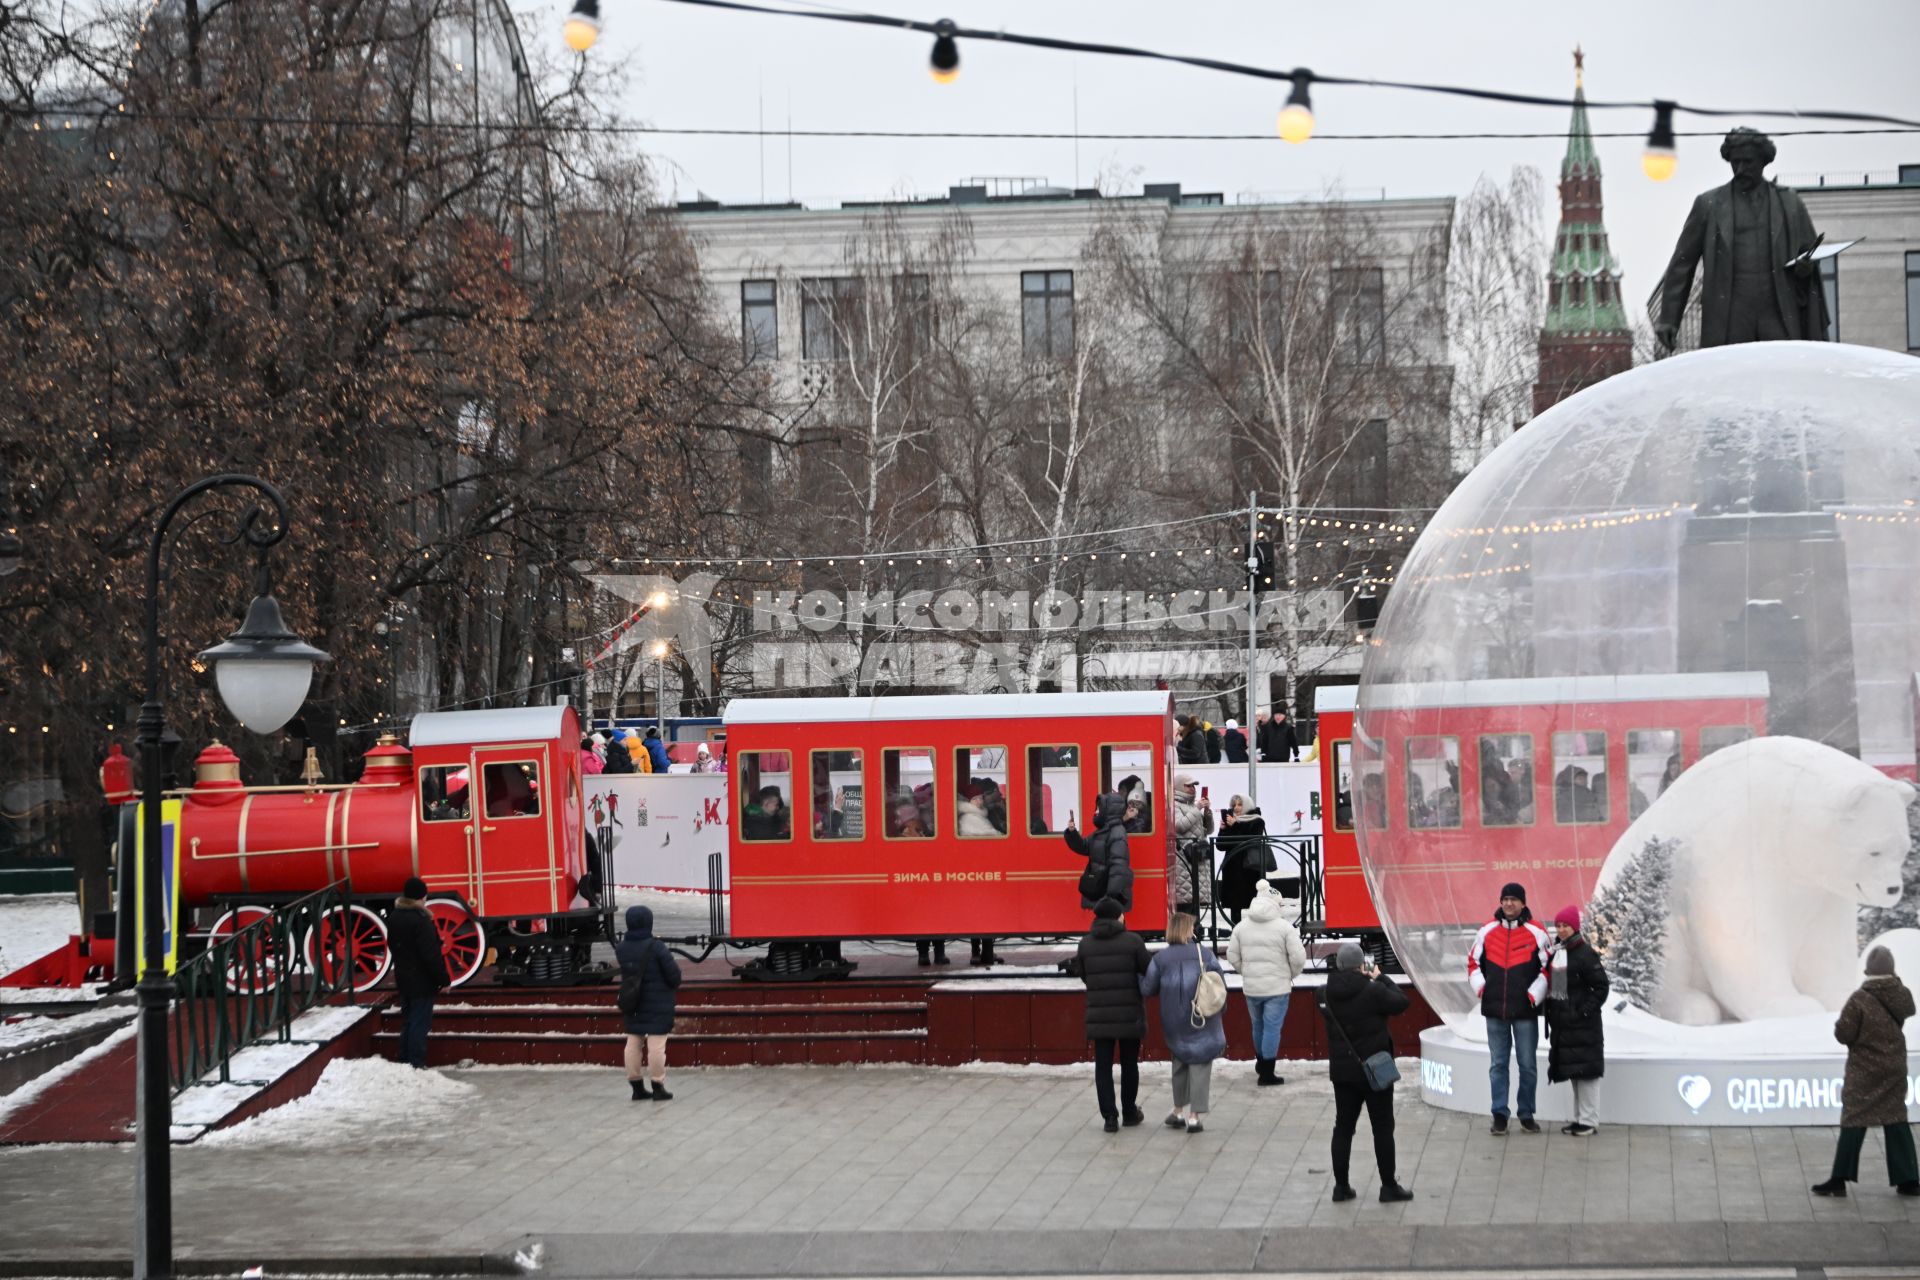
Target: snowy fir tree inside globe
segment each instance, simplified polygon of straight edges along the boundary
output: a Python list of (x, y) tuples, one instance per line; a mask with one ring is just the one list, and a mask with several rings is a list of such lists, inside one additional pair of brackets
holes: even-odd
[(1450, 1027), (1474, 1035), (1480, 1021), (1465, 959), (1474, 933), (1495, 914), (1503, 884), (1524, 884), (1532, 916), (1549, 930), (1562, 907), (1579, 906), (1629, 1008), (1662, 1025), (1702, 1027), (1829, 1014), (1858, 983), (1861, 945), (1875, 934), (1915, 924), (1912, 804), (1920, 651), (1920, 362), (1906, 355), (1826, 343), (1762, 343), (1713, 349), (1649, 364), (1586, 390), (1523, 427), (1469, 475), (1424, 529), (1397, 575), (1367, 653), (1352, 742), (1334, 743), (1337, 808), (1351, 814), (1372, 898), (1403, 965)]

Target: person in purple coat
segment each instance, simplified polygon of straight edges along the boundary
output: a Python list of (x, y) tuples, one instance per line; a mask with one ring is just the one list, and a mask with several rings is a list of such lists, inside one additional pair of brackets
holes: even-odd
[(1172, 1060), (1173, 1110), (1164, 1121), (1168, 1128), (1184, 1128), (1190, 1136), (1204, 1131), (1203, 1117), (1209, 1109), (1211, 1064), (1226, 1053), (1226, 1039), (1221, 1011), (1195, 1023), (1192, 1007), (1202, 968), (1224, 973), (1224, 968), (1214, 953), (1194, 942), (1195, 918), (1178, 912), (1168, 920), (1166, 947), (1154, 956), (1139, 983), (1143, 996), (1158, 996), (1161, 1028)]

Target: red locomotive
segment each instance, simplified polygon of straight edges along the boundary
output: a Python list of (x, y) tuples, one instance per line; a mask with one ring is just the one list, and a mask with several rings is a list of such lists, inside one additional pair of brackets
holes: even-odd
[(1476, 918), (1504, 880), (1522, 879), (1540, 903), (1584, 902), (1616, 839), (1680, 772), (1713, 751), (1767, 731), (1768, 681), (1764, 672), (1501, 679), (1372, 687), (1363, 719), (1376, 733), (1370, 740), (1356, 728), (1354, 686), (1318, 690), (1323, 794), (1331, 797), (1323, 838), (1328, 929), (1378, 931), (1382, 922), (1359, 859), (1358, 827), (1372, 847), (1388, 851), (1372, 882), (1396, 922), (1413, 927)]
[[(281, 904), (343, 879), (352, 886), (353, 902), (322, 917), (303, 939), (307, 962), (329, 977), (351, 951), (357, 990), (377, 984), (389, 965), (383, 914), (411, 875), (424, 879), (454, 986), (472, 979), (493, 950), (502, 981), (559, 982), (600, 975), (589, 954), (594, 939), (609, 936), (604, 912), (592, 903), (598, 885), (582, 820), (579, 722), (569, 706), (539, 706), (487, 711), (422, 714), (413, 721), (411, 750), (387, 735), (368, 753), (361, 779), (349, 785), (244, 787), (234, 753), (216, 743), (199, 756), (194, 786), (182, 794), (176, 837), (181, 908), (214, 910), (211, 935), (224, 936)], [(123, 809), (123, 823), (132, 823), (137, 806)], [(270, 959), (263, 971), (271, 981), (276, 970)]]
[(1075, 886), (1083, 863), (1064, 848), (1063, 831), (1090, 828), (1097, 794), (1145, 790), (1148, 829), (1128, 839), (1136, 882), (1129, 927), (1148, 933), (1164, 931), (1169, 911), (1167, 873), (1173, 851), (1171, 701), (1166, 692), (1110, 692), (1017, 697), (982, 695), (809, 699), (734, 699), (725, 712), (732, 787), (729, 844), (733, 933), (750, 937), (795, 940), (770, 954), (769, 966), (821, 971), (819, 947), (801, 957), (803, 940), (1077, 934), (1087, 926)]

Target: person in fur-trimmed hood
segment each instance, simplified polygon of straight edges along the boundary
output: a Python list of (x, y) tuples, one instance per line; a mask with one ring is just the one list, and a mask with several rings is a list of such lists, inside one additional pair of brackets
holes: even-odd
[(423, 880), (415, 876), (407, 880), (388, 920), (388, 940), (396, 987), (400, 992), (402, 1025), (399, 1060), (417, 1069), (425, 1067), (427, 1043), (436, 995), (450, 981), (437, 928), (424, 903), (429, 889)]
[(1834, 1027), (1835, 1040), (1847, 1046), (1839, 1135), (1831, 1178), (1810, 1188), (1816, 1196), (1845, 1197), (1848, 1182), (1858, 1181), (1860, 1155), (1869, 1126), (1883, 1127), (1890, 1181), (1902, 1196), (1920, 1196), (1920, 1167), (1907, 1111), (1908, 1051), (1903, 1023), (1917, 1011), (1914, 997), (1896, 974), (1893, 954), (1883, 946), (1874, 946), (1865, 957), (1865, 981), (1845, 1002)]

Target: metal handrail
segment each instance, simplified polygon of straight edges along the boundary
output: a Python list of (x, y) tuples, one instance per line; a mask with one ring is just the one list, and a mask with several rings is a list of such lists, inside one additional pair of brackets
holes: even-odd
[(349, 881), (341, 880), (289, 904), (270, 908), (266, 916), (213, 943), (178, 968), (169, 1061), (170, 1087), (175, 1097), (216, 1070), (221, 1084), (231, 1080), (231, 1059), (245, 1048), (268, 1039), (290, 1042), (292, 1023), (305, 1011), (343, 996), (348, 1004), (355, 1003), (355, 963), (352, 928), (343, 930), (347, 951), (344, 962), (334, 964), (331, 978), (309, 965), (302, 942), (330, 911), (345, 919), (352, 901)]

